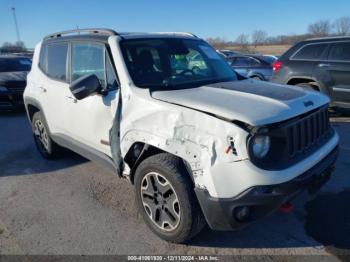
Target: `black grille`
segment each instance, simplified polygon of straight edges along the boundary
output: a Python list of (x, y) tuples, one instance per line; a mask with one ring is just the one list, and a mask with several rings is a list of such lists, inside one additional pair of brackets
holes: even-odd
[(328, 114), (328, 108), (324, 107), (310, 114), (304, 116), (288, 124), (285, 128), (286, 135), (287, 141), (287, 149), (289, 158), (293, 158), (297, 155), (302, 153), (318, 144), (326, 137), (329, 132), (330, 126)]

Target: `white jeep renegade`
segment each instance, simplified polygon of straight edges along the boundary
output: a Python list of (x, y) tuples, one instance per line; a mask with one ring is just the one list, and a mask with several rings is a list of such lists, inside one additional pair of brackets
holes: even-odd
[[(199, 232), (206, 223), (214, 230), (238, 229), (267, 215), (289, 202), (296, 194), (305, 189), (314, 193), (329, 177), (337, 157), (338, 136), (329, 123), (327, 106), (330, 99), (321, 94), (295, 87), (289, 87), (247, 79), (237, 75), (213, 48), (196, 36), (186, 33), (120, 33), (106, 29), (87, 29), (61, 32), (46, 37), (36, 46), (32, 65), (24, 95), (25, 104), (37, 147), (44, 158), (51, 159), (59, 155), (61, 147), (68, 148), (89, 159), (98, 161), (113, 170), (119, 176), (126, 177), (134, 184), (137, 205), (146, 223), (161, 238), (174, 242), (184, 242)], [(190, 65), (190, 57), (200, 57), (200, 66), (195, 69)]]

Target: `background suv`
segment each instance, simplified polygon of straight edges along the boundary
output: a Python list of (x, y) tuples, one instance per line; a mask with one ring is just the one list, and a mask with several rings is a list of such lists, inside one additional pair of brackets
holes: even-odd
[(331, 99), (332, 105), (340, 107), (350, 107), (350, 37), (334, 37), (332, 38), (312, 39), (300, 42), (296, 44), (292, 47), (275, 62), (273, 66), (273, 75), (271, 81), (276, 83), (293, 85), (297, 85), (306, 88), (316, 90), (328, 95)]
[(9, 56), (0, 56), (0, 110), (9, 110), (18, 108), (23, 106), (23, 94), (26, 84), (26, 77), (31, 68), (31, 60), (25, 57)]

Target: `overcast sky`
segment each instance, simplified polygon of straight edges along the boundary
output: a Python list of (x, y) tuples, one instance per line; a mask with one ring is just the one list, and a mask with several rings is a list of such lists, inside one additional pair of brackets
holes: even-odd
[(0, 46), (4, 41), (16, 42), (16, 35), (11, 6), (16, 8), (18, 22), (21, 39), (28, 47), (32, 47), (44, 36), (53, 32), (80, 27), (109, 27), (121, 31), (136, 31), (140, 32), (155, 31), (190, 31), (203, 38), (212, 37), (223, 37), (227, 40), (234, 40), (241, 32), (250, 34), (253, 30), (260, 29), (264, 30), (271, 36), (295, 33), (305, 33), (309, 24), (321, 19), (328, 19), (333, 20), (338, 17), (350, 15), (350, 0), (344, 0), (225, 0), (127, 0), (121, 1), (91, 0), (0, 0)]

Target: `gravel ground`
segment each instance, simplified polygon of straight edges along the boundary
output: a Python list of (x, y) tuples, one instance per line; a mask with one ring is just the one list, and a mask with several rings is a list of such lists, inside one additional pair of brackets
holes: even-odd
[(350, 252), (350, 135), (350, 117), (335, 116), (332, 120), (341, 138), (340, 154), (334, 175), (313, 200), (307, 199), (306, 195), (299, 196), (295, 202), (295, 211), (290, 214), (275, 214), (241, 231), (233, 232), (216, 232), (206, 229), (187, 245), (170, 244), (157, 238), (145, 225), (135, 209), (133, 188), (126, 180), (120, 179), (110, 172), (93, 163), (88, 161), (73, 153), (67, 153), (64, 158), (54, 161), (43, 160), (35, 149), (28, 121), (24, 113), (2, 113), (0, 117), (0, 254), (26, 254), (49, 255), (71, 254), (80, 255), (128, 254), (235, 255), (267, 255), (264, 260), (268, 261), (271, 255), (298, 255), (322, 254), (324, 259), (345, 260), (339, 255)]

